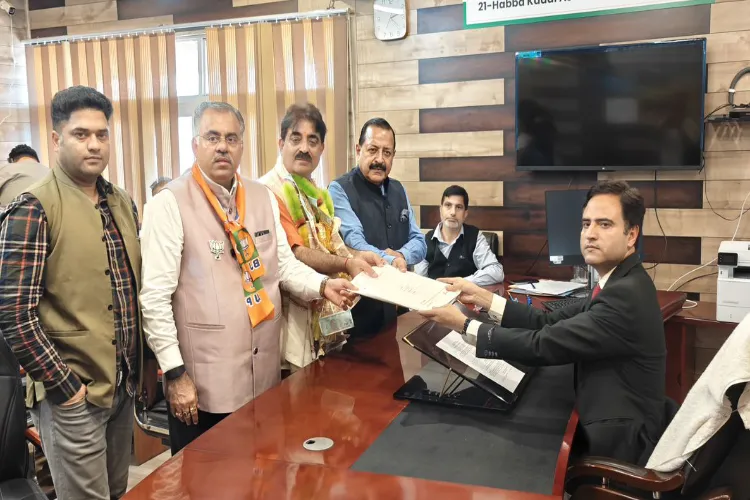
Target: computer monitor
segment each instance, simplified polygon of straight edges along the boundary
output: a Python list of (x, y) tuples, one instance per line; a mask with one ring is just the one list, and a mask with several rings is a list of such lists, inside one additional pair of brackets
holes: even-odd
[[(569, 266), (586, 265), (580, 249), (580, 238), (582, 223), (583, 208), (588, 190), (561, 190), (557, 191), (546, 191), (545, 196), (547, 232), (550, 265)], [(643, 258), (643, 237), (641, 237), (638, 244), (637, 251), (641, 258)]]
[(549, 247), (549, 259), (550, 265), (569, 266), (586, 265), (580, 247), (580, 239), (583, 208), (588, 190), (562, 190), (560, 191), (549, 191), (545, 192), (548, 247)]

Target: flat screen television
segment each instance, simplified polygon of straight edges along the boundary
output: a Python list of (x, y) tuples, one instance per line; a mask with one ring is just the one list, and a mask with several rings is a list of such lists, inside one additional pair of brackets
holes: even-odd
[(706, 39), (691, 40), (521, 52), (516, 54), (516, 142), (517, 170), (545, 170), (568, 171), (591, 170), (676, 170), (701, 168), (704, 136), (704, 99), (706, 88)]

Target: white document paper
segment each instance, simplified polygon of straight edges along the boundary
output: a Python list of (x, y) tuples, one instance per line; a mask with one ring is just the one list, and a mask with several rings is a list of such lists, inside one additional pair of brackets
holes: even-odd
[(466, 342), (460, 334), (455, 331), (452, 331), (437, 343), (437, 347), (504, 388), (512, 393), (514, 392), (524, 377), (525, 373), (519, 370), (505, 361), (501, 360), (480, 359), (475, 356), (476, 347)]
[(527, 283), (509, 286), (510, 291), (520, 293), (531, 295), (546, 296), (563, 296), (585, 287), (585, 285), (581, 283), (563, 281), (541, 280), (536, 283)]
[(360, 273), (352, 279), (352, 283), (358, 288), (357, 293), (363, 296), (415, 310), (427, 310), (451, 304), (457, 299), (459, 292), (450, 292), (446, 290), (447, 284), (410, 272), (403, 273), (394, 267), (386, 265), (382, 267), (373, 267), (374, 271), (378, 274), (378, 278), (372, 278), (364, 273)]

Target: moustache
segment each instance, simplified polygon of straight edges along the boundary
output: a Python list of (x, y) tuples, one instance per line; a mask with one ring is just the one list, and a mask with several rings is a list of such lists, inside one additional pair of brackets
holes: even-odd
[(231, 163), (229, 156), (223, 155), (216, 155), (213, 160), (214, 162), (223, 161)]
[(372, 170), (380, 170), (384, 172), (386, 171), (386, 167), (384, 164), (380, 163), (374, 163), (370, 165), (369, 169)]
[(310, 154), (304, 152), (300, 152), (295, 156), (295, 160), (301, 160), (305, 161), (312, 162), (312, 158)]

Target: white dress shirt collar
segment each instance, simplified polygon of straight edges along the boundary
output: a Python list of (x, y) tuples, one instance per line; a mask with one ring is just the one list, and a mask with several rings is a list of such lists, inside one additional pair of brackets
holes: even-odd
[(616, 267), (614, 268), (613, 268), (603, 276), (599, 279), (598, 285), (600, 288), (600, 290), (603, 289)]
[[(439, 243), (447, 244), (451, 244), (445, 241), (442, 236), (442, 223), (443, 222), (439, 223), (434, 232), (432, 237), (433, 239), (437, 239)], [(462, 235), (464, 234), (464, 230), (463, 223), (459, 234), (454, 242)]]

